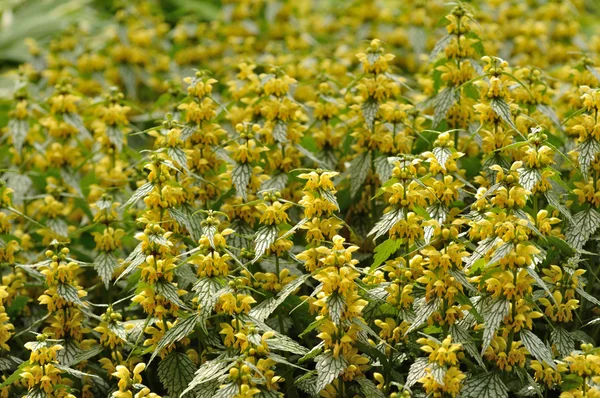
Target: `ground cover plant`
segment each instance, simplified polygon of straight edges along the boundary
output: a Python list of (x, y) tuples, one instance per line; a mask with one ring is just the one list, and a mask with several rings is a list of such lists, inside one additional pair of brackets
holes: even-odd
[[(84, 4), (81, 15), (103, 15), (94, 25), (72, 18), (52, 31), (24, 41), (29, 51), (5, 51), (4, 80), (16, 82), (8, 97), (0, 102), (0, 278), (0, 397), (187, 397), (328, 397), (600, 397), (600, 70), (597, 66), (600, 37), (582, 0), (444, 2), (440, 0), (360, 1), (227, 0), (218, 5), (204, 1), (176, 13), (160, 1)], [(32, 10), (20, 4), (10, 16), (31, 15)]]

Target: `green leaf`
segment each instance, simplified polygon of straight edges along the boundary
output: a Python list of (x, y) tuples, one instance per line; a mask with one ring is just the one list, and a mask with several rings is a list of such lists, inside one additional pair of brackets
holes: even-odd
[(8, 386), (19, 380), (21, 378), (21, 374), (24, 372), (24, 368), (32, 364), (28, 361), (24, 361), (26, 362), (21, 363), (19, 367), (9, 376), (0, 384), (0, 388), (3, 388)]
[(497, 373), (483, 373), (467, 379), (461, 391), (460, 398), (507, 398), (509, 390), (504, 383), (501, 378)]
[(527, 329), (521, 329), (520, 334), (521, 340), (523, 344), (527, 349), (538, 361), (543, 362), (555, 369), (557, 368), (552, 356), (552, 353), (548, 347), (531, 331)]
[(158, 369), (158, 376), (162, 384), (167, 390), (170, 396), (179, 397), (182, 391), (186, 389), (189, 383), (193, 380), (196, 367), (189, 357), (186, 354), (178, 352), (172, 352), (159, 362)]
[(316, 358), (316, 367), (317, 373), (316, 388), (319, 392), (322, 390), (342, 373), (346, 368), (349, 365), (346, 359), (341, 355), (334, 357), (332, 352), (330, 351), (321, 355)]
[(506, 123), (513, 129), (516, 131), (519, 131), (514, 123), (510, 109), (510, 106), (506, 103), (504, 99), (495, 98), (490, 101), (490, 105), (493, 111)]
[(505, 298), (499, 297), (497, 298), (487, 298), (483, 300), (481, 314), (484, 319), (484, 323), (485, 327), (483, 335), (481, 354), (483, 354), (490, 344), (493, 338), (495, 333), (498, 329), (504, 318), (509, 313), (510, 305), (508, 301)]
[(114, 272), (118, 266), (118, 262), (116, 256), (111, 252), (100, 252), (94, 261), (94, 268), (103, 282), (106, 289), (108, 289)]
[(374, 252), (374, 262), (370, 269), (376, 268), (383, 263), (402, 246), (402, 240), (396, 239), (388, 239), (375, 247)]
[(277, 239), (278, 235), (278, 229), (276, 225), (263, 225), (257, 232), (255, 239), (255, 256), (252, 262), (256, 262), (267, 250)]

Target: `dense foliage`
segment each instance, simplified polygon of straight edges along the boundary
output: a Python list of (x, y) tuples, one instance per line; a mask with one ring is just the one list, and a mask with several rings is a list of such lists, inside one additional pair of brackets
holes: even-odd
[(501, 0), (448, 4), (440, 0), (368, 1), (225, 0), (216, 19), (205, 22), (189, 14), (170, 24), (157, 2), (124, 2), (109, 22), (89, 30), (77, 23), (45, 40), (28, 40), (29, 60), (12, 73), (17, 81), (1, 135), (0, 160), (4, 166), (0, 191), (0, 397), (327, 397), (454, 397), (499, 398), (514, 396), (600, 397), (600, 119), (600, 72), (595, 66), (600, 37), (581, 28), (587, 12), (579, 0)]

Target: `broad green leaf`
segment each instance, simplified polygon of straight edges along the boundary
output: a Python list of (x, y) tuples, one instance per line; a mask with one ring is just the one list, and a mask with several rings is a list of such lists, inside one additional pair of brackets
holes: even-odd
[(402, 246), (402, 240), (396, 239), (398, 240), (388, 239), (375, 247), (374, 252), (374, 262), (371, 268), (373, 269), (377, 267), (383, 263)]

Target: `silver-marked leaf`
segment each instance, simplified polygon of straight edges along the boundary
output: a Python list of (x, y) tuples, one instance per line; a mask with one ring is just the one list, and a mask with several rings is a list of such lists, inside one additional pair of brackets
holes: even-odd
[(445, 223), (449, 210), (444, 204), (440, 203), (435, 203), (427, 208), (427, 212), (428, 212), (431, 218), (437, 221), (441, 224)]
[(30, 389), (25, 396), (25, 398), (46, 398), (49, 396), (48, 395), (44, 390), (40, 388), (35, 387), (31, 389)]
[(478, 351), (473, 338), (465, 328), (456, 322), (455, 324), (451, 325), (449, 329), (449, 333), (452, 337), (452, 341), (458, 343), (462, 344), (463, 348), (475, 359), (482, 368), (486, 368), (481, 356)]
[(587, 140), (579, 144), (577, 148), (579, 165), (582, 173), (586, 176), (588, 175), (589, 167), (592, 162), (600, 151), (600, 142), (593, 138), (588, 138)]
[(83, 305), (82, 301), (78, 294), (78, 289), (75, 287), (67, 283), (60, 283), (57, 288), (57, 294), (62, 298), (68, 302), (78, 305)]
[(405, 384), (404, 383), (404, 388), (409, 388), (416, 384), (418, 380), (426, 376), (427, 374), (426, 370), (425, 370), (429, 363), (428, 358), (422, 357), (416, 359), (410, 367)]
[(519, 176), (519, 183), (528, 191), (532, 192), (536, 184), (540, 181), (542, 177), (539, 169), (527, 168), (518, 168)]
[(369, 232), (367, 236), (375, 235), (372, 240), (375, 240), (379, 237), (389, 232), (395, 224), (404, 219), (404, 213), (402, 208), (398, 208), (384, 214), (381, 218), (375, 225), (371, 231)]
[(316, 368), (317, 372), (316, 389), (320, 391), (322, 390), (342, 373), (346, 368), (349, 365), (346, 359), (341, 355), (334, 357), (331, 351), (321, 355), (316, 358)]
[(596, 306), (600, 306), (600, 300), (586, 292), (581, 286), (578, 286), (575, 291), (588, 301)]
[(371, 158), (372, 156), (370, 151), (366, 151), (356, 157), (352, 161), (348, 170), (348, 174), (350, 179), (351, 191), (351, 196), (354, 197), (359, 191), (366, 179), (368, 175), (369, 171), (371, 167)]
[(375, 120), (379, 109), (379, 103), (374, 100), (368, 100), (363, 103), (361, 107), (362, 113), (368, 128), (372, 130), (374, 127)]
[(490, 105), (493, 111), (506, 123), (513, 129), (518, 132), (518, 130), (512, 118), (512, 114), (511, 113), (509, 104), (507, 104), (505, 100), (496, 98), (490, 101)]
[(446, 170), (446, 162), (452, 157), (452, 153), (448, 148), (442, 147), (436, 147), (434, 148), (433, 149), (433, 153), (435, 158), (443, 169)]
[(561, 357), (565, 357), (571, 354), (571, 352), (575, 350), (575, 341), (571, 334), (565, 329), (559, 326), (552, 331), (551, 336), (551, 342), (555, 347)]
[(284, 287), (275, 297), (272, 297), (264, 301), (255, 307), (251, 309), (249, 315), (254, 317), (264, 322), (278, 306), (285, 301), (285, 299), (309, 279), (311, 275), (310, 274), (306, 274), (295, 279)]
[(280, 191), (284, 189), (287, 184), (289, 177), (289, 175), (285, 173), (280, 173), (270, 177), (269, 179), (264, 181), (261, 185), (261, 190), (271, 190)]
[(221, 356), (213, 360), (205, 362), (195, 373), (194, 377), (185, 390), (179, 395), (182, 396), (191, 391), (194, 391), (197, 386), (204, 385), (215, 380), (219, 380), (222, 376), (226, 375), (235, 364), (235, 362), (229, 359), (226, 359)]
[(529, 266), (527, 266), (526, 269), (530, 276), (536, 281), (537, 285), (543, 288), (546, 293), (555, 304), (557, 304), (549, 288), (546, 283), (535, 270), (533, 265)]
[(416, 316), (410, 327), (409, 327), (405, 333), (405, 335), (417, 329), (425, 323), (426, 323), (430, 316), (438, 310), (440, 302), (439, 298), (436, 298), (428, 303), (424, 302), (421, 306), (416, 309)]
[(339, 210), (339, 205), (337, 201), (337, 199), (334, 193), (330, 191), (322, 189), (319, 188), (318, 191), (320, 195), (328, 201), (336, 206), (336, 210)]
[(439, 39), (434, 46), (434, 47), (429, 57), (429, 63), (432, 63), (439, 53), (445, 50), (445, 49), (451, 42), (453, 37), (455, 37), (454, 35), (446, 34), (446, 35)]
[(58, 362), (63, 365), (68, 366), (76, 365), (75, 361), (76, 357), (82, 353), (83, 351), (79, 346), (77, 342), (70, 339), (60, 344), (64, 347), (62, 349), (57, 351), (56, 357)]
[(473, 292), (478, 292), (477, 288), (476, 288), (468, 281), (467, 277), (463, 271), (461, 270), (449, 268), (448, 270), (449, 272), (455, 280), (459, 282), (462, 286)]
[(551, 350), (544, 344), (540, 338), (536, 336), (533, 332), (527, 329), (521, 329), (520, 334), (521, 340), (523, 344), (527, 349), (538, 361), (543, 362), (555, 369), (557, 368), (553, 358)]
[(163, 349), (172, 344), (179, 341), (187, 336), (193, 331), (200, 319), (199, 315), (193, 315), (186, 318), (178, 318), (177, 323), (170, 329), (165, 333), (158, 343), (156, 349), (153, 353), (151, 357), (149, 362), (151, 362)]
[(186, 389), (189, 383), (193, 380), (196, 367), (189, 357), (186, 354), (173, 351), (162, 360), (161, 360), (158, 366), (158, 376), (161, 383), (167, 390), (170, 396), (179, 397), (182, 391)]
[(547, 105), (541, 104), (537, 104), (536, 107), (541, 113), (548, 117), (557, 128), (562, 129), (561, 122), (554, 110), (553, 108)]
[(468, 270), (477, 260), (486, 256), (488, 252), (489, 252), (495, 247), (497, 238), (495, 237), (491, 237), (483, 240), (479, 242), (477, 248), (470, 257), (466, 258), (466, 263), (462, 271)]
[(156, 294), (164, 297), (170, 302), (175, 305), (181, 308), (186, 308), (185, 303), (181, 300), (179, 296), (178, 289), (173, 283), (166, 281), (159, 281), (154, 286)]
[(484, 323), (485, 329), (484, 328), (481, 353), (483, 354), (490, 344), (496, 331), (497, 331), (503, 320), (508, 314), (510, 309), (510, 305), (509, 301), (501, 297), (496, 298), (486, 298), (482, 305), (481, 314), (484, 319)]
[[(270, 350), (278, 350), (288, 352), (299, 355), (305, 355), (310, 351), (286, 335), (275, 332), (275, 335), (268, 339), (266, 342)], [(274, 332), (273, 330), (269, 328), (271, 330), (267, 330)]]
[(13, 145), (18, 153), (20, 154), (22, 150), (25, 140), (29, 130), (29, 124), (27, 120), (21, 119), (11, 119), (8, 124), (9, 135), (10, 134), (12, 138)]
[(514, 248), (514, 244), (511, 242), (507, 242), (509, 243), (505, 243), (496, 249), (494, 253), (487, 264), (489, 267), (497, 262), (502, 258), (507, 256)]
[(433, 363), (427, 366), (429, 370), (430, 368), (430, 372), (434, 379), (437, 384), (444, 385), (444, 378), (446, 374), (447, 370), (447, 368), (438, 364), (439, 363)]
[(589, 239), (596, 231), (600, 225), (600, 215), (594, 208), (590, 208), (577, 213), (573, 217), (574, 222), (568, 225), (565, 231), (566, 241), (576, 249), (582, 249)]
[(106, 289), (108, 289), (111, 280), (114, 272), (118, 266), (118, 262), (113, 252), (100, 252), (94, 261), (94, 268), (105, 285)]
[(276, 225), (263, 225), (257, 232), (255, 239), (255, 256), (252, 262), (256, 262), (276, 240), (278, 236), (278, 229)]
[(181, 148), (177, 147), (170, 147), (166, 150), (168, 155), (176, 165), (178, 165), (184, 169), (185, 171), (189, 170), (186, 152)]
[(278, 120), (279, 121), (276, 121), (274, 126), (272, 132), (273, 139), (277, 142), (284, 143), (288, 142), (287, 134), (288, 130), (288, 124), (282, 121)]
[(306, 148), (298, 144), (294, 146), (297, 150), (309, 159), (317, 164), (321, 167), (328, 168), (325, 161), (322, 160)]
[(84, 138), (91, 139), (92, 137), (90, 133), (85, 126), (81, 118), (78, 114), (74, 113), (64, 113), (63, 118), (64, 122), (74, 127), (81, 133)]
[(346, 302), (344, 296), (336, 293), (333, 293), (327, 297), (326, 301), (328, 313), (330, 318), (335, 325), (340, 325), (341, 319), (344, 312), (346, 308)]
[(509, 395), (509, 390), (497, 373), (484, 373), (471, 377), (467, 379), (461, 391), (460, 398), (507, 398)]
[(202, 223), (202, 219), (201, 215), (195, 212), (194, 208), (188, 205), (186, 205), (181, 207), (181, 210), (185, 215), (187, 219), (187, 223), (189, 227), (188, 230), (193, 240), (197, 242), (203, 234), (203, 229), (201, 223)]
[(132, 195), (129, 199), (129, 200), (121, 207), (126, 208), (134, 204), (139, 200), (144, 197), (145, 197), (151, 192), (154, 187), (153, 183), (147, 182), (138, 188)]
[(317, 389), (317, 380), (316, 371), (305, 373), (305, 374), (294, 381), (294, 384), (301, 390), (310, 396), (314, 398), (318, 398), (320, 390)]
[(107, 126), (106, 130), (106, 134), (110, 142), (114, 146), (117, 151), (117, 152), (121, 152), (123, 147), (123, 133), (121, 129), (117, 126), (113, 125), (109, 126)]
[(378, 156), (380, 157), (375, 158), (374, 162), (375, 170), (379, 177), (381, 183), (383, 184), (391, 178), (394, 166), (390, 162), (388, 156)]
[(435, 97), (434, 104), (434, 116), (432, 124), (432, 127), (437, 127), (446, 116), (447, 113), (454, 104), (459, 100), (460, 96), (458, 92), (455, 87), (446, 87)]
[(591, 65), (587, 64), (589, 65), (586, 65), (586, 70), (588, 70), (599, 82), (600, 80), (600, 74), (596, 68), (595, 66)]
[(196, 124), (186, 124), (182, 129), (179, 138), (182, 141), (187, 141), (196, 131), (198, 127)]
[(247, 191), (248, 185), (250, 181), (252, 172), (252, 166), (247, 163), (237, 165), (232, 172), (232, 181), (235, 187), (236, 195), (243, 198), (245, 201), (247, 198)]
[(60, 218), (51, 218), (46, 221), (46, 226), (50, 229), (57, 234), (61, 236), (66, 237), (68, 236), (68, 225), (65, 220), (64, 220)]
[(551, 191), (548, 191), (544, 194), (549, 204), (555, 208), (566, 218), (569, 223), (573, 224), (574, 220), (569, 209), (563, 205), (564, 201), (559, 198), (557, 194)]
[(363, 376), (355, 378), (359, 385), (361, 390), (365, 397), (374, 398), (384, 398), (386, 397), (381, 390), (379, 390), (375, 384), (369, 379)]

